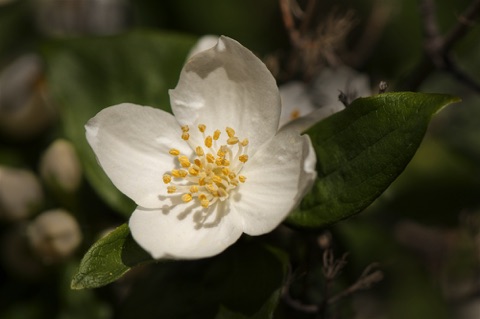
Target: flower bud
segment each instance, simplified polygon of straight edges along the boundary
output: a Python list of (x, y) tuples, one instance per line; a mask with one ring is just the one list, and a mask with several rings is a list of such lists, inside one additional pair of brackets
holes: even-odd
[(48, 185), (66, 192), (71, 193), (77, 190), (80, 184), (82, 175), (82, 169), (75, 150), (70, 142), (62, 139), (58, 139), (50, 145), (44, 153), (40, 160), (39, 172), (41, 177)]
[(80, 228), (76, 220), (66, 211), (62, 209), (56, 209), (47, 211), (41, 214), (33, 221), (28, 225), (27, 234), (31, 245), (36, 254), (46, 263), (52, 263), (60, 261), (72, 255), (76, 248), (80, 245), (82, 238)]
[(54, 110), (46, 103), (43, 76), (43, 67), (42, 62), (39, 56), (35, 54), (25, 54), (14, 61), (0, 72), (0, 131), (12, 137), (20, 139), (25, 139), (33, 137), (45, 129), (51, 124), (55, 114)]
[(43, 191), (37, 177), (31, 172), (26, 170), (3, 167), (0, 167), (0, 218), (7, 220), (14, 221), (25, 219), (27, 218), (43, 203), (44, 197)]

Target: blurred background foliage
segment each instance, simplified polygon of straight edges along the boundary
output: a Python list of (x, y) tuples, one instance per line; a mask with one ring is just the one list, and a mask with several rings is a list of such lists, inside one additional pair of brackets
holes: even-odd
[[(254, 317), (251, 310), (242, 316), (229, 312), (249, 305), (237, 305), (234, 300), (267, 301), (257, 317), (262, 318), (274, 308), (282, 275), (288, 279), (291, 297), (303, 301), (302, 305), (282, 296), (275, 318), (478, 318), (480, 314), (480, 112), (480, 92), (444, 70), (432, 68), (413, 86), (410, 78), (421, 68), (425, 41), (422, 30), (424, 24), (417, 0), (319, 1), (313, 25), (321, 25), (332, 15), (341, 16), (352, 11), (355, 24), (334, 53), (339, 61), (369, 75), (374, 92), (382, 79), (390, 84), (389, 90), (414, 90), (459, 95), (464, 101), (447, 109), (434, 118), (423, 144), (405, 171), (378, 200), (361, 214), (326, 229), (304, 232), (281, 227), (273, 233), (259, 238), (243, 238), (232, 253), (205, 261), (158, 264), (139, 267), (117, 282), (97, 290), (70, 291), (70, 279), (87, 248), (106, 231), (124, 222), (134, 205), (110, 186), (83, 138), (83, 124), (102, 107), (126, 101), (169, 109), (167, 90), (174, 87), (181, 67), (190, 48), (201, 35), (222, 34), (232, 37), (253, 51), (269, 65), (281, 84), (301, 77), (301, 73), (283, 73), (294, 51), (291, 47), (278, 1), (190, 0), (103, 0), (1, 0), (0, 5), (0, 296), (0, 318), (120, 318), (192, 317), (243, 318)], [(474, 22), (472, 29), (456, 41), (451, 54), (460, 69), (480, 84), (480, 29)], [(367, 266), (377, 261), (383, 273), (383, 281), (331, 303), (321, 315), (308, 305), (318, 305), (355, 283)], [(246, 269), (256, 269), (259, 282), (268, 274), (268, 282), (257, 287), (248, 279), (244, 291), (237, 278), (232, 284), (236, 291), (229, 296), (223, 283), (237, 258), (260, 261), (247, 263)], [(444, 35), (455, 25), (464, 9), (476, 1), (437, 1), (436, 9), (439, 31)], [(322, 251), (331, 247), (338, 258), (348, 252), (342, 272), (326, 284), (323, 274)], [(224, 296), (218, 313), (204, 305), (214, 297), (205, 294), (211, 287)], [(267, 242), (288, 253), (290, 261), (281, 253), (263, 248), (245, 249), (253, 241)], [(156, 295), (167, 309), (164, 313), (151, 310)], [(47, 217), (53, 210), (57, 213), (51, 223)]]

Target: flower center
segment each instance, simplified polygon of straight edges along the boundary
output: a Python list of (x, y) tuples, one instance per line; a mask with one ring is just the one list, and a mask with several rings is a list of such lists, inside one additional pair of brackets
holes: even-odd
[(193, 158), (189, 158), (176, 149), (172, 149), (168, 152), (177, 158), (178, 162), (178, 168), (171, 171), (163, 176), (164, 183), (169, 185), (166, 190), (170, 194), (180, 194), (183, 202), (187, 203), (195, 199), (202, 207), (207, 208), (219, 201), (223, 201), (229, 197), (230, 191), (246, 181), (246, 177), (238, 174), (248, 159), (247, 151), (248, 147), (248, 139), (241, 140), (236, 136), (235, 131), (228, 126), (225, 130), (227, 137), (223, 139), (226, 143), (222, 145), (219, 141), (221, 130), (215, 130), (212, 135), (206, 135), (206, 125), (201, 124), (197, 127), (203, 138), (203, 145), (194, 145), (190, 140), (190, 130), (188, 126), (182, 126), (182, 139), (188, 143), (195, 152)]

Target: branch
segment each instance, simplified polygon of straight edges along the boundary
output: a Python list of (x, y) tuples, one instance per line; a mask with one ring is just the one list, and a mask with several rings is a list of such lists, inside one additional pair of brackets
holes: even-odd
[(459, 17), (457, 24), (451, 28), (445, 37), (440, 34), (435, 16), (436, 10), (434, 0), (421, 0), (420, 7), (423, 22), (424, 40), (424, 56), (414, 72), (406, 82), (406, 89), (411, 89), (415, 90), (428, 76), (433, 70), (437, 69), (446, 71), (463, 84), (480, 93), (480, 84), (475, 81), (472, 77), (459, 68), (451, 56), (451, 52), (455, 44), (466, 35), (474, 23), (473, 20), (477, 18), (480, 13), (480, 0), (473, 0), (468, 8)]

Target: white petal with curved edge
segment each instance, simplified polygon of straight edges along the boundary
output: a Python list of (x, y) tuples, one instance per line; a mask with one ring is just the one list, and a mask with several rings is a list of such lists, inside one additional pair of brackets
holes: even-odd
[(290, 212), (299, 203), (306, 191), (307, 186), (311, 185), (310, 181), (304, 182), (300, 179), (304, 177), (312, 177), (311, 164), (315, 163), (315, 159), (309, 158), (309, 162), (305, 166), (305, 160), (311, 144), (310, 139), (306, 136), (300, 136), (297, 132), (289, 130), (283, 130), (269, 142), (265, 144), (245, 166), (241, 172), (246, 178), (246, 182), (240, 185), (237, 192), (231, 195), (232, 210), (243, 218), (243, 231), (250, 235), (259, 235), (269, 232), (279, 225)]
[(166, 186), (162, 181), (163, 174), (175, 167), (175, 158), (168, 153), (171, 148), (176, 148), (188, 156), (192, 154), (192, 150), (185, 141), (181, 139), (181, 129), (173, 116), (165, 111), (148, 107), (125, 103), (103, 109), (85, 125), (87, 139), (93, 150), (101, 166), (116, 187), (139, 205), (149, 208), (159, 208), (162, 204), (162, 196), (167, 195)]
[(206, 36), (202, 36), (192, 48), (188, 54), (187, 56), (187, 60), (191, 58), (194, 55), (205, 50), (210, 49), (216, 45), (218, 41), (219, 37), (220, 36), (210, 35), (204, 35)]
[(232, 127), (240, 138), (248, 138), (250, 142), (250, 150), (254, 150), (274, 136), (278, 128), (279, 119), (281, 108), (279, 92), (275, 80), (264, 64), (250, 51), (234, 40), (222, 36), (214, 48), (195, 54), (185, 65), (181, 73), (177, 87), (169, 92), (173, 112), (181, 125), (194, 125), (201, 123), (207, 125), (207, 130), (224, 129), (228, 126)]
[[(242, 233), (241, 228), (241, 222), (236, 215), (231, 212), (209, 227), (205, 227), (195, 228), (196, 224), (194, 218), (199, 216), (199, 211), (206, 211), (198, 205), (181, 204), (176, 206), (166, 207), (162, 210), (148, 210), (138, 207), (131, 216), (129, 222), (129, 226), (133, 237), (138, 244), (156, 259), (164, 258), (183, 259), (191, 259), (208, 257), (217, 255), (238, 240)], [(228, 209), (228, 202), (220, 203), (226, 206), (213, 205), (208, 209), (211, 214), (211, 219), (214, 220), (217, 213), (222, 213)]]

